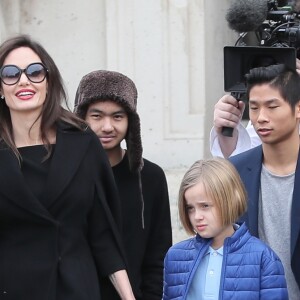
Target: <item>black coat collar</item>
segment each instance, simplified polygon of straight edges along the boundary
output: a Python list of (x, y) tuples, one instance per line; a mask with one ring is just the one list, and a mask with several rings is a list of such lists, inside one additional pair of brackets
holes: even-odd
[[(57, 200), (64, 189), (71, 180), (79, 166), (88, 148), (91, 137), (78, 129), (65, 123), (59, 123), (57, 128), (56, 145), (53, 155), (44, 194), (47, 199), (49, 206)], [(35, 215), (50, 220), (54, 220), (48, 211), (33, 194), (28, 187), (21, 171), (19, 161), (9, 148), (2, 146), (0, 152), (0, 193), (12, 201), (18, 206)]]

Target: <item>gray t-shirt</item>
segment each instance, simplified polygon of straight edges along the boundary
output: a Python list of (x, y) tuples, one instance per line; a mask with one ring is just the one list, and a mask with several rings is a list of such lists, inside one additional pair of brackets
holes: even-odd
[(292, 198), (293, 194), (295, 173), (283, 176), (276, 175), (271, 173), (263, 165), (261, 173), (261, 183), (259, 199), (258, 228), (259, 238), (262, 240), (272, 248), (280, 258), (283, 264), (285, 272), (290, 300), (300, 300), (300, 292), (291, 269), (290, 239), (291, 235), (291, 218)]

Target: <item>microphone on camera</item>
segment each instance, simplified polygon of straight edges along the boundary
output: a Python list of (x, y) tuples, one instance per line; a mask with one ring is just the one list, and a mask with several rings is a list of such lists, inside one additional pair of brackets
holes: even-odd
[(229, 8), (226, 14), (226, 19), (230, 28), (240, 33), (245, 32), (254, 31), (266, 20), (268, 12), (268, 0), (235, 0)]

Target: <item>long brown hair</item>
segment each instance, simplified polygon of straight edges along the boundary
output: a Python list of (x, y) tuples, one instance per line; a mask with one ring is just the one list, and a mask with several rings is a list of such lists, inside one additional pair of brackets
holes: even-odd
[[(48, 71), (47, 78), (48, 90), (44, 104), (41, 113), (35, 122), (40, 118), (41, 120), (41, 138), (48, 152), (46, 159), (51, 153), (51, 147), (48, 135), (49, 131), (55, 129), (58, 121), (63, 121), (71, 124), (81, 130), (86, 127), (85, 122), (74, 115), (70, 110), (68, 106), (66, 92), (61, 75), (56, 65), (51, 57), (45, 49), (37, 42), (27, 35), (20, 35), (8, 39), (1, 44), (0, 49), (0, 68), (2, 67), (6, 58), (11, 51), (21, 47), (27, 47), (34, 51), (40, 58), (42, 62), (46, 67)], [(5, 101), (0, 101), (0, 139), (5, 142), (20, 160), (20, 155), (14, 141), (10, 113)], [(1, 82), (1, 90), (3, 84)]]

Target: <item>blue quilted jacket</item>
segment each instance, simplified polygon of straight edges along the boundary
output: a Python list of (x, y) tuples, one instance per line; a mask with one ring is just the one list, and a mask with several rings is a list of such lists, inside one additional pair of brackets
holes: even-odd
[[(272, 250), (261, 241), (255, 237), (251, 236), (245, 224), (242, 224), (231, 237), (225, 239), (223, 251), (223, 260), (220, 287), (219, 300), (253, 300), (257, 299), (276, 300), (288, 300), (288, 295), (283, 267), (279, 258)], [(203, 239), (199, 235), (174, 245), (169, 250), (165, 258), (163, 299), (168, 300), (172, 299), (181, 300), (187, 299), (187, 294), (195, 272), (204, 254), (211, 243), (211, 239)]]

